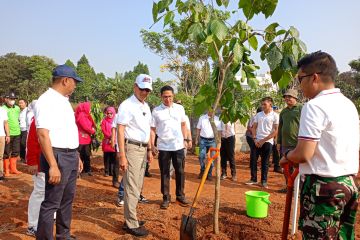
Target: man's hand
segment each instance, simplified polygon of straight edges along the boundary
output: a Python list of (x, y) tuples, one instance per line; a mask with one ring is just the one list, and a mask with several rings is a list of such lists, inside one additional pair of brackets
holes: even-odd
[(157, 148), (158, 147), (153, 146), (151, 151), (153, 156), (153, 157), (157, 155), (159, 152)]
[(258, 140), (260, 141), (255, 141), (255, 143), (256, 147), (261, 148), (264, 143), (264, 141), (262, 140)]
[(188, 141), (187, 144), (187, 149), (191, 149), (192, 147), (192, 141)]
[(60, 183), (61, 179), (61, 173), (57, 165), (50, 167), (49, 172), (49, 184), (51, 184), (55, 185)]
[(6, 136), (5, 139), (6, 144), (9, 144), (10, 142), (10, 136)]
[(83, 170), (83, 163), (79, 157), (79, 162), (78, 171), (80, 174)]
[(121, 170), (126, 171), (128, 166), (128, 161), (126, 157), (127, 156), (119, 156), (119, 165)]
[(277, 144), (277, 145), (276, 148), (277, 146), (277, 151), (281, 152), (281, 144)]
[(198, 139), (196, 137), (195, 142), (195, 146), (198, 146)]
[(152, 151), (147, 151), (147, 162), (150, 163), (153, 161), (153, 155)]

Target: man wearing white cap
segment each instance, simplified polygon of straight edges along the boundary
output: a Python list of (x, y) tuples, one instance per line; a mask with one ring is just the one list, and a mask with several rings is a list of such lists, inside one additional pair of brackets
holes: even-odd
[[(118, 111), (117, 124), (117, 136), (119, 148), (118, 156), (120, 160), (120, 168), (125, 171), (124, 180), (125, 193), (124, 200), (124, 215), (125, 221), (123, 229), (135, 236), (146, 236), (148, 233), (144, 226), (144, 221), (138, 221), (136, 209), (138, 201), (141, 192), (146, 165), (146, 161), (151, 162), (153, 157), (149, 143), (150, 137), (151, 111), (145, 100), (152, 90), (152, 79), (149, 75), (141, 74), (137, 76), (133, 89), (135, 93), (130, 97), (120, 104)], [(146, 153), (148, 158), (144, 158)]]

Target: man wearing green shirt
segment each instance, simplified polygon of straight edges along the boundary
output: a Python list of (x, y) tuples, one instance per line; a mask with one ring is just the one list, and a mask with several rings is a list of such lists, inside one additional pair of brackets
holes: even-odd
[[(279, 117), (279, 127), (277, 141), (277, 145), (278, 149), (282, 155), (289, 150), (293, 150), (296, 146), (297, 142), (299, 127), (302, 105), (297, 102), (298, 98), (298, 94), (297, 90), (293, 89), (288, 89), (283, 96), (284, 100), (287, 105), (287, 107), (282, 110)], [(286, 192), (286, 189), (283, 189), (282, 192)]]
[(20, 174), (21, 172), (17, 170), (16, 163), (17, 165), (17, 160), (20, 150), (20, 134), (21, 134), (19, 121), (20, 109), (19, 107), (15, 105), (15, 99), (18, 97), (12, 92), (5, 96), (5, 103), (2, 107), (7, 111), (8, 118), (8, 122), (10, 133), (10, 142), (5, 145), (4, 155), (5, 167), (8, 165), (10, 166), (10, 173), (15, 174)]

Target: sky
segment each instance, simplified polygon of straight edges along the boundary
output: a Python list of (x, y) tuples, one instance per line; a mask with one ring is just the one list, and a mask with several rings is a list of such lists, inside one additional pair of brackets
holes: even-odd
[[(21, 55), (44, 55), (54, 59), (56, 63), (62, 64), (68, 59), (76, 63), (84, 53), (96, 72), (103, 72), (108, 77), (114, 77), (116, 71), (120, 73), (131, 70), (139, 61), (148, 65), (151, 76), (165, 80), (173, 80), (174, 76), (169, 73), (160, 71), (160, 66), (166, 62), (144, 47), (140, 35), (140, 29), (149, 29), (152, 24), (152, 0), (64, 0), (60, 1), (38, 0), (0, 0), (0, 56), (10, 52), (15, 52)], [(306, 44), (309, 52), (320, 50), (328, 52), (334, 57), (341, 72), (350, 70), (348, 64), (351, 60), (360, 58), (360, 23), (359, 19), (360, 1), (356, 0), (335, 1), (331, 0), (304, 0), (300, 1), (288, 0), (279, 0), (278, 6), (273, 16), (265, 20), (263, 16), (256, 17), (248, 23), (255, 29), (263, 29), (273, 22), (278, 22), (285, 30), (294, 25), (300, 32), (300, 37)], [(254, 60), (262, 68), (258, 71), (259, 75), (268, 71), (267, 63), (261, 61), (258, 54), (254, 54)], [(154, 31), (162, 31), (162, 21), (150, 29)], [(238, 1), (230, 0), (235, 7)], [(239, 12), (236, 17), (243, 18)]]

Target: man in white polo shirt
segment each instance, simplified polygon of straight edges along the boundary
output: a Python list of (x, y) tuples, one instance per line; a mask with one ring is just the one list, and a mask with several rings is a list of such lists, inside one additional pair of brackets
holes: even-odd
[[(158, 159), (161, 176), (161, 192), (163, 195), (163, 201), (160, 207), (166, 210), (169, 206), (171, 198), (170, 191), (170, 161), (172, 161), (175, 170), (176, 188), (176, 201), (182, 206), (188, 206), (189, 202), (185, 198), (184, 188), (185, 180), (185, 175), (184, 170), (185, 164), (184, 153), (184, 149), (191, 140), (186, 138), (187, 134), (185, 110), (180, 104), (173, 103), (174, 91), (171, 86), (166, 85), (160, 89), (162, 104), (156, 107), (152, 112), (151, 135), (151, 143), (154, 155), (159, 151), (159, 155)], [(155, 147), (155, 135), (157, 135), (157, 147)]]
[[(149, 75), (141, 74), (137, 76), (133, 89), (135, 93), (119, 105), (117, 121), (118, 156), (120, 160), (120, 168), (126, 172), (123, 177), (125, 190), (124, 203), (124, 215), (125, 221), (123, 229), (135, 236), (144, 236), (148, 235), (148, 231), (144, 227), (144, 221), (138, 221), (136, 209), (142, 188), (146, 165), (146, 161), (151, 162), (153, 157), (151, 150), (148, 146), (150, 142), (150, 132), (151, 114), (149, 106), (145, 101), (152, 89), (152, 79)], [(144, 157), (147, 153), (147, 158)]]
[(40, 167), (42, 172), (45, 172), (45, 198), (41, 205), (36, 236), (37, 240), (49, 239), (53, 239), (54, 213), (57, 212), (56, 225), (56, 239), (77, 239), (70, 235), (70, 230), (72, 215), (72, 204), (75, 193), (77, 175), (82, 169), (82, 163), (79, 159), (77, 148), (79, 144), (78, 131), (73, 110), (69, 100), (70, 95), (74, 92), (77, 83), (83, 81), (76, 74), (72, 68), (66, 65), (59, 65), (53, 70), (53, 74), (52, 86), (44, 93), (38, 99), (35, 110), (35, 114), (37, 133), (42, 152), (40, 160)]
[[(201, 179), (206, 166), (207, 161), (206, 160), (206, 155), (210, 148), (211, 147), (216, 147), (215, 139), (214, 137), (214, 133), (210, 123), (210, 118), (214, 115), (214, 111), (208, 111), (208, 113), (203, 115), (200, 117), (197, 125), (196, 132), (195, 145), (199, 144), (200, 152), (199, 157), (200, 167), (200, 173), (198, 177), (200, 179)], [(218, 134), (220, 139), (221, 137), (221, 133), (222, 129), (221, 122), (217, 116), (214, 116), (214, 121), (218, 132), (215, 134)], [(207, 179), (208, 181), (212, 181), (212, 171), (214, 163), (213, 161), (212, 163), (208, 173)]]
[(268, 188), (267, 182), (268, 168), (270, 155), (272, 151), (272, 146), (274, 142), (274, 138), (277, 134), (279, 121), (279, 115), (272, 110), (273, 101), (271, 97), (266, 97), (261, 100), (261, 106), (263, 111), (257, 113), (255, 117), (254, 122), (252, 129), (252, 135), (255, 143), (256, 149), (256, 154), (255, 159), (250, 159), (251, 177), (250, 181), (245, 184), (251, 185), (257, 183), (257, 160), (260, 155), (261, 159), (261, 187)]
[(356, 108), (352, 102), (341, 93), (339, 89), (335, 88), (335, 80), (338, 72), (334, 59), (327, 53), (319, 51), (307, 55), (298, 62), (298, 78), (304, 96), (310, 99), (302, 108), (298, 138), (298, 142), (295, 149), (287, 151), (281, 161), (282, 165), (289, 161), (299, 165), (299, 170), (305, 177), (300, 196), (300, 212), (299, 227), (302, 231), (304, 239), (355, 239), (355, 220), (358, 204), (359, 192), (355, 177), (359, 169), (359, 117)]

